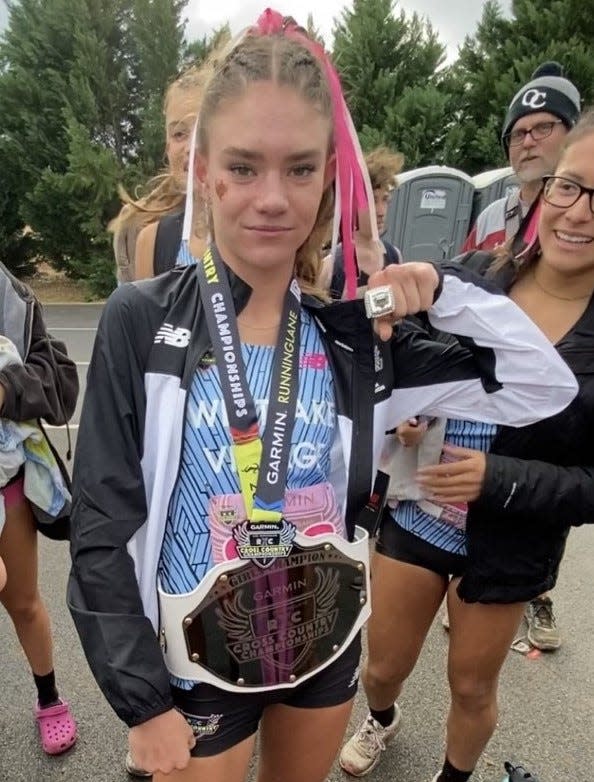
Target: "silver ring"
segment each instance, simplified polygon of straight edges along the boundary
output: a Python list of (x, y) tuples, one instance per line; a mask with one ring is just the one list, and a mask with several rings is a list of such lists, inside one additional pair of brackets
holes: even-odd
[(365, 310), (368, 318), (378, 318), (393, 313), (395, 309), (395, 299), (392, 287), (388, 285), (366, 290), (364, 297)]

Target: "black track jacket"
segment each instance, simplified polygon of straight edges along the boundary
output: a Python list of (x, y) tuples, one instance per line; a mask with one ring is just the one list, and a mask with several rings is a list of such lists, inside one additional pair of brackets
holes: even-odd
[[(189, 267), (119, 288), (108, 301), (101, 320), (90, 365), (75, 462), (71, 546), (73, 562), (68, 595), (70, 609), (94, 675), (114, 710), (129, 725), (139, 724), (172, 708), (169, 677), (158, 642), (157, 570), (170, 497), (178, 474), (185, 418), (186, 396), (199, 361), (210, 348), (195, 267)], [(346, 472), (343, 486), (334, 486), (338, 496), (344, 497), (349, 534), (369, 495), (385, 433), (410, 416), (419, 414), (488, 420), (501, 424), (525, 425), (564, 409), (576, 395), (576, 379), (546, 338), (509, 299), (460, 266), (439, 266), (441, 281), (428, 317), (434, 327), (457, 335), (458, 341), (451, 345), (433, 342), (419, 328), (402, 324), (388, 344), (376, 341), (360, 300), (326, 305), (304, 295), (302, 305), (312, 312), (322, 336), (334, 380), (338, 427)], [(251, 293), (245, 283), (228, 272), (237, 312), (241, 311)]]

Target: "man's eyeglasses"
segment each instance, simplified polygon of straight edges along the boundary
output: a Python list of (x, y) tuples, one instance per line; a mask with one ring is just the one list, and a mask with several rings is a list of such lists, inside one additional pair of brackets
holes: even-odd
[(523, 143), (527, 135), (530, 135), (534, 141), (539, 141), (551, 135), (555, 126), (563, 123), (562, 120), (549, 121), (538, 123), (531, 128), (527, 129), (520, 129), (514, 130), (504, 136), (510, 146), (518, 146)]
[(590, 209), (594, 215), (594, 188), (585, 187), (570, 179), (558, 176), (548, 176), (543, 178), (544, 186), (543, 197), (546, 202), (554, 207), (563, 208), (568, 208), (576, 204), (585, 192), (588, 196)]

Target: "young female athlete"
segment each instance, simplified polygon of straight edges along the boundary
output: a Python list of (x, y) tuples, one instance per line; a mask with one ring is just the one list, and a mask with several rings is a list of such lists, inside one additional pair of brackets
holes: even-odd
[[(336, 189), (350, 295), (356, 288), (352, 238), (357, 210), (373, 209), (373, 195), (335, 72), (323, 50), (290, 20), (268, 10), (219, 63), (202, 99), (194, 170), (208, 208), (214, 242), (197, 264), (117, 290), (106, 306), (94, 349), (76, 456), (70, 606), (92, 670), (115, 711), (130, 727), (130, 748), (136, 764), (153, 773), (155, 780), (244, 780), (260, 727), (259, 782), (321, 782), (326, 778), (349, 717), (356, 688), (361, 627), (368, 613), (367, 537), (356, 521), (368, 498), (384, 432), (420, 409), (431, 414), (480, 415), (500, 423), (523, 424), (566, 407), (576, 393), (575, 379), (549, 342), (505, 296), (489, 292), (476, 277), (427, 264), (394, 265), (374, 275), (367, 300), (324, 305), (315, 287)], [(394, 330), (395, 321), (420, 310), (468, 343), (445, 350), (406, 325)], [(190, 237), (193, 187), (189, 187), (184, 242)], [(362, 592), (349, 588), (358, 573), (365, 579)], [(377, 338), (364, 309), (375, 318)]]

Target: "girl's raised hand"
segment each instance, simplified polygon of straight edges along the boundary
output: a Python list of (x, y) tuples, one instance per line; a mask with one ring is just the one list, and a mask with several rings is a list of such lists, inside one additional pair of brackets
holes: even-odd
[[(439, 284), (439, 278), (436, 268), (429, 262), (408, 262), (400, 265), (392, 264), (370, 276), (367, 291), (365, 297), (368, 314), (374, 318), (374, 328), (381, 340), (386, 341), (391, 338), (394, 325), (405, 316), (428, 310), (433, 303), (435, 292)], [(384, 293), (388, 294), (391, 290), (393, 307), (388, 313), (377, 316), (372, 315), (374, 301), (378, 304), (385, 300)]]

